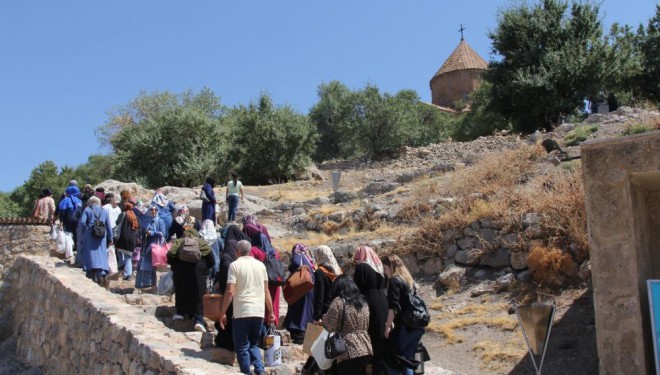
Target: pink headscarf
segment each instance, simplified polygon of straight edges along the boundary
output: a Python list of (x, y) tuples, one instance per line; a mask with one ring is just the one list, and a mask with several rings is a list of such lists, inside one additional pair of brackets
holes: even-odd
[(357, 263), (366, 263), (379, 274), (384, 275), (383, 266), (381, 261), (373, 249), (370, 247), (362, 245), (357, 250), (354, 256), (354, 261)]

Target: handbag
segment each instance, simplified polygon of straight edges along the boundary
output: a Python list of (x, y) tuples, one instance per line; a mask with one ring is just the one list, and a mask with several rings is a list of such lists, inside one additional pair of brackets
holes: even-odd
[(314, 286), (310, 268), (306, 265), (301, 265), (297, 271), (290, 275), (283, 288), (283, 293), (285, 300), (289, 305), (293, 304), (299, 300), (308, 292), (313, 289)]
[(346, 302), (344, 299), (343, 304), (343, 312), (341, 317), (341, 321), (340, 328), (338, 332), (329, 334), (329, 335), (325, 343), (325, 357), (329, 359), (334, 359), (340, 355), (346, 352), (347, 349), (345, 341), (341, 335), (343, 329), (346, 311)]
[(92, 233), (91, 233), (93, 237), (100, 238), (104, 238), (106, 235), (106, 227), (105, 222), (101, 221), (100, 218), (101, 214), (100, 211), (98, 215), (94, 214), (95, 220), (93, 224)]
[(141, 248), (139, 247), (135, 247), (133, 253), (131, 257), (131, 261), (134, 269), (137, 269), (137, 267), (141, 259)]
[(205, 203), (210, 203), (210, 200), (204, 190), (202, 189), (200, 193), (199, 198), (201, 200)]

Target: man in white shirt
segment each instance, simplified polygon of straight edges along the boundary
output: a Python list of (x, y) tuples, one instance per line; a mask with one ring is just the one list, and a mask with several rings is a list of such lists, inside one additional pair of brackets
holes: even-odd
[(242, 373), (250, 374), (250, 364), (254, 365), (256, 375), (266, 374), (258, 345), (266, 309), (268, 313), (267, 324), (274, 321), (272, 302), (268, 287), (268, 278), (264, 264), (250, 255), (251, 243), (243, 239), (237, 243), (236, 250), (238, 259), (231, 264), (228, 272), (227, 285), (222, 304), (220, 325), (223, 330), (227, 323), (226, 312), (229, 305), (233, 302), (233, 340), (238, 364)]
[(107, 193), (104, 200), (109, 202), (102, 207), (108, 214), (112, 228), (113, 229), (117, 224), (116, 222), (121, 213), (121, 209), (118, 205), (114, 196), (115, 195), (111, 193)]

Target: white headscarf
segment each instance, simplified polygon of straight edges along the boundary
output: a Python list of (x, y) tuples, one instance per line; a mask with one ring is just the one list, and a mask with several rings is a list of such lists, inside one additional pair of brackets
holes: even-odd
[(336, 275), (338, 276), (343, 273), (330, 247), (322, 245), (313, 250), (314, 256), (318, 265), (325, 264), (331, 267)]

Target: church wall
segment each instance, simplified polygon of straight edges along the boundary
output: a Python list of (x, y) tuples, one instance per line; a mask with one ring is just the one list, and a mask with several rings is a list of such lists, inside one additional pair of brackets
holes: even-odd
[(432, 99), (432, 103), (444, 107), (449, 107), (459, 100), (463, 100), (466, 92), (469, 94), (476, 90), (480, 86), (482, 70), (472, 69), (467, 70), (458, 70), (445, 73), (435, 78), (431, 83)]

